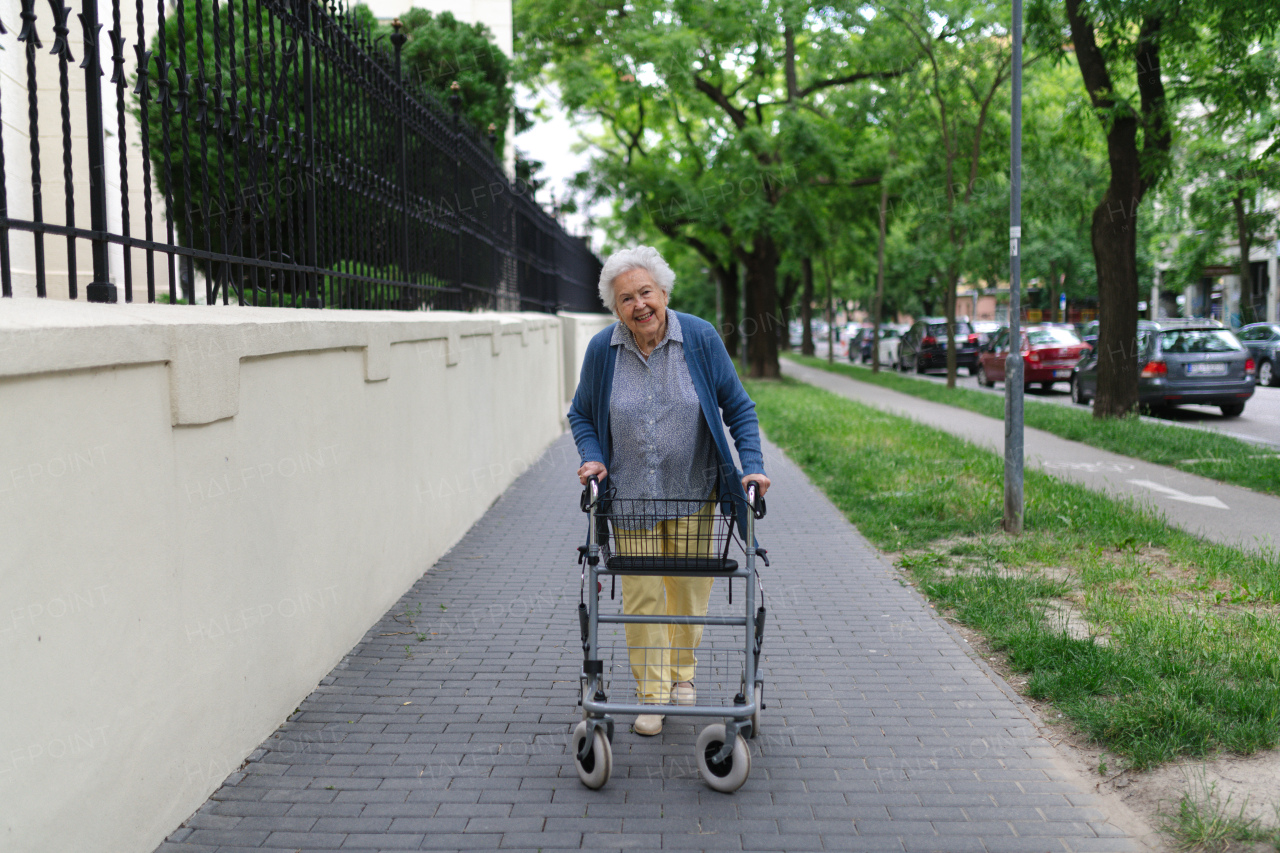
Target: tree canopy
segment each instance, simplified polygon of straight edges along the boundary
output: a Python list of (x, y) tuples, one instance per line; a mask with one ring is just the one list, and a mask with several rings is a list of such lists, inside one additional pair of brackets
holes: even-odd
[[(872, 310), (875, 289), (879, 197), (886, 191), (887, 225), (882, 314), (930, 312), (955, 316), (957, 287), (1006, 287), (1012, 7), (1003, 0), (895, 0), (873, 4), (656, 0), (603, 5), (577, 0), (517, 0), (517, 78), (554, 85), (567, 109), (604, 129), (589, 141), (593, 162), (578, 183), (586, 197), (611, 200), (610, 234), (615, 243), (647, 241), (692, 260), (678, 268), (706, 293), (689, 301), (717, 314), (732, 352), (745, 331), (752, 375), (776, 375), (777, 345), (787, 319), (820, 305), (828, 269), (839, 301)], [(1227, 234), (1246, 243), (1274, 227), (1260, 201), (1274, 184), (1276, 65), (1274, 35), (1280, 0), (1241, 5), (1228, 0), (1030, 0), (1024, 59), (1024, 271), (1049, 296), (1098, 301), (1104, 321), (1103, 366), (1095, 411), (1101, 416), (1125, 414), (1137, 398), (1133, 349), (1140, 279), (1153, 275), (1160, 231), (1147, 199), (1172, 177), (1189, 190), (1178, 197), (1184, 223), (1217, 222), (1210, 243)]]

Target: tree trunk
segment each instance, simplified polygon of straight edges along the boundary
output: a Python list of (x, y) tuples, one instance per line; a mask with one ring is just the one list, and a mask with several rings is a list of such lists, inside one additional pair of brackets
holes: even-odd
[(739, 357), (741, 336), (740, 331), (741, 320), (740, 315), (740, 292), (737, 263), (732, 260), (722, 266), (716, 265), (714, 270), (720, 290), (722, 320), (721, 335), (730, 357), (735, 359)]
[(881, 319), (883, 308), (884, 284), (884, 259), (886, 236), (887, 205), (888, 199), (887, 182), (882, 181), (881, 185), (882, 189), (879, 208), (879, 213), (876, 290), (873, 305), (872, 369), (874, 373), (878, 373), (880, 369), (879, 347)]
[(780, 375), (778, 359), (778, 335), (779, 319), (777, 309), (777, 269), (779, 262), (779, 252), (771, 235), (764, 234), (755, 236), (753, 248), (744, 255), (746, 274), (745, 286), (747, 309), (743, 324), (747, 339), (748, 375), (753, 378), (776, 378)]
[(1094, 210), (1091, 228), (1092, 245), (1097, 273), (1099, 298), (1098, 383), (1093, 416), (1098, 419), (1121, 417), (1131, 413), (1137, 406), (1138, 355), (1136, 348), (1139, 291), (1136, 258), (1137, 214), (1142, 192), (1139, 175), (1139, 160), (1136, 144), (1136, 122), (1132, 119), (1117, 119), (1108, 137), (1111, 158), (1111, 180), (1102, 200)]
[(1049, 302), (1050, 307), (1049, 316), (1050, 322), (1058, 322), (1057, 311), (1058, 302), (1057, 299), (1057, 276), (1056, 261), (1051, 260), (1049, 266), (1049, 278), (1048, 282)]
[[(1141, 106), (1140, 115), (1125, 103), (1117, 101), (1105, 50), (1098, 46), (1092, 18), (1085, 16), (1097, 10), (1081, 9), (1081, 0), (1065, 0), (1066, 10), (1081, 76), (1106, 135), (1111, 176), (1105, 195), (1092, 214), (1091, 237), (1096, 267), (1099, 299), (1098, 382), (1093, 414), (1096, 419), (1123, 417), (1135, 410), (1138, 400), (1137, 305), (1139, 296), (1136, 256), (1137, 212), (1146, 190), (1154, 185), (1172, 141), (1163, 84), (1159, 50), (1163, 19), (1160, 14), (1143, 14), (1133, 55)], [(1140, 123), (1144, 134), (1141, 153), (1137, 141)]]
[[(834, 354), (837, 335), (835, 327), (835, 311), (833, 299), (833, 283), (827, 258), (824, 256), (824, 268), (826, 287), (825, 309), (828, 332), (828, 364), (834, 364)], [(804, 263), (806, 276), (812, 281), (812, 262), (810, 258), (805, 258)]]
[(957, 271), (948, 270), (945, 298), (945, 306), (946, 328), (948, 337), (946, 353), (947, 380), (946, 387), (950, 389), (955, 388), (957, 368), (956, 311), (956, 293), (959, 275)]
[[(792, 300), (787, 297), (787, 291), (793, 291), (796, 287), (794, 275), (789, 275), (784, 278), (782, 297), (779, 301), (779, 311), (780, 321), (784, 328), (788, 328), (793, 318)], [(779, 343), (780, 351), (785, 352), (791, 351), (789, 335), (784, 335)], [(801, 347), (803, 353), (803, 339)]]
[(814, 356), (816, 352), (812, 332), (813, 277), (811, 260), (807, 257), (803, 260), (802, 269), (801, 306), (802, 340), (802, 354), (808, 356)]
[[(1249, 261), (1250, 237), (1244, 203), (1244, 190), (1238, 190), (1232, 200), (1236, 218), (1239, 248), (1239, 304), (1242, 323), (1252, 322), (1257, 318), (1253, 316), (1252, 287), (1252, 278)], [(1231, 317), (1224, 317), (1225, 325), (1231, 325)], [(1249, 311), (1246, 317), (1246, 305)]]

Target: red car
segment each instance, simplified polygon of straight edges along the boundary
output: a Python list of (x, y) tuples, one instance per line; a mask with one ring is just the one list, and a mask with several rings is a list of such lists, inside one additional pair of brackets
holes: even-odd
[[(1042, 389), (1047, 390), (1056, 382), (1069, 382), (1072, 370), (1081, 356), (1090, 349), (1073, 331), (1059, 326), (1035, 325), (1022, 329), (1021, 353), (1024, 360), (1024, 388), (1038, 383)], [(977, 380), (982, 386), (991, 387), (997, 381), (1005, 381), (1005, 364), (1009, 351), (1009, 328), (1000, 330), (980, 353)]]

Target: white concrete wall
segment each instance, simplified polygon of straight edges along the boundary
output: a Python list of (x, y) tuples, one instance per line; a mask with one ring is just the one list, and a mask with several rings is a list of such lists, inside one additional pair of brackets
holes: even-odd
[(564, 403), (566, 412), (576, 389), (587, 346), (594, 335), (615, 322), (615, 317), (610, 314), (594, 314), (562, 312), (559, 315), (562, 324), (564, 353), (564, 385), (566, 392)]
[(106, 306), (20, 298), (0, 301), (0, 680), (0, 847), (7, 851), (149, 851), (194, 811), (436, 559), (448, 549), (561, 430), (567, 378), (560, 319), (548, 315), (352, 312), (147, 305)]

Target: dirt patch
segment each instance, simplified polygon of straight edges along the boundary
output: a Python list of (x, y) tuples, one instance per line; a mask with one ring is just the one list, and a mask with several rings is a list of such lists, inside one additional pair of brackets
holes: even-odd
[[(1097, 805), (1111, 824), (1125, 831), (1146, 850), (1173, 853), (1179, 849), (1176, 838), (1164, 830), (1186, 797), (1205, 808), (1211, 793), (1224, 817), (1256, 819), (1260, 828), (1280, 827), (1280, 749), (1247, 756), (1224, 755), (1208, 761), (1178, 763), (1140, 772), (1121, 769), (1122, 761), (1088, 741), (1049, 704), (1027, 697), (1027, 676), (1010, 668), (1003, 654), (992, 649), (980, 634), (948, 618), (955, 631), (968, 643), (972, 651), (1016, 693), (1031, 711), (1043, 737), (1055, 748), (1057, 765), (1097, 797)], [(929, 549), (888, 555), (895, 561), (927, 560), (927, 569), (945, 578), (993, 570), (1001, 577), (1040, 575), (1066, 585), (1064, 596), (1044, 601), (1046, 621), (1074, 637), (1108, 643), (1109, 630), (1089, 623), (1080, 608), (1079, 576), (1069, 567), (974, 565), (988, 537), (957, 537), (932, 544)], [(1110, 585), (1113, 592), (1136, 591), (1153, 583), (1172, 587), (1166, 593), (1166, 602), (1189, 611), (1224, 613), (1237, 610), (1271, 614), (1280, 609), (1277, 605), (1231, 601), (1235, 586), (1228, 578), (1202, 579), (1196, 572), (1177, 564), (1166, 550), (1140, 545), (1134, 554), (1145, 574), (1145, 580), (1114, 580)], [(1280, 846), (1238, 843), (1211, 849), (1239, 853), (1276, 853)], [(905, 582), (918, 585), (908, 569), (901, 574)]]
[(1049, 601), (1046, 607), (1045, 618), (1049, 624), (1075, 639), (1091, 640), (1100, 645), (1108, 645), (1110, 641), (1109, 634), (1088, 622), (1075, 602), (1064, 599), (1054, 599)]
[[(1245, 819), (1256, 818), (1263, 826), (1276, 826), (1280, 819), (1280, 750), (1271, 750), (1246, 757), (1229, 755), (1202, 762), (1182, 762), (1142, 772), (1116, 769), (1117, 759), (1085, 740), (1051, 705), (1026, 696), (1027, 677), (1011, 669), (1002, 655), (992, 649), (979, 633), (948, 619), (953, 629), (967, 642), (971, 649), (1019, 695), (1034, 714), (1042, 736), (1056, 749), (1058, 765), (1098, 798), (1097, 807), (1106, 814), (1108, 821), (1134, 838), (1143, 848), (1160, 853), (1175, 853), (1179, 850), (1173, 837), (1162, 831), (1166, 815), (1175, 815), (1185, 795), (1201, 802), (1210, 786), (1227, 815), (1236, 816), (1243, 805)], [(1268, 844), (1235, 844), (1220, 849), (1228, 853), (1273, 853), (1277, 848)]]

